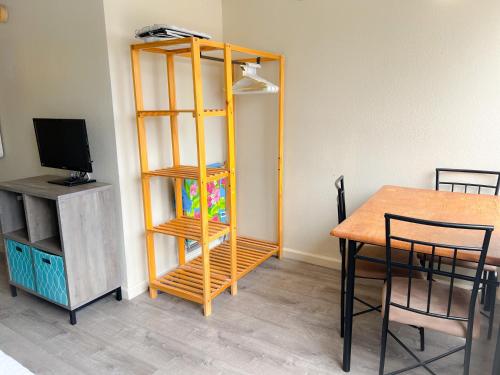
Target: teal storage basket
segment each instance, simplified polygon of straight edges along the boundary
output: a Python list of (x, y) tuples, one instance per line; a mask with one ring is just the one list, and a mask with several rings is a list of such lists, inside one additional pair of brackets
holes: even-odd
[(68, 306), (68, 299), (64, 266), (64, 262), (62, 257), (46, 253), (37, 249), (33, 248), (33, 255), (35, 271), (37, 283), (37, 292), (41, 295), (52, 301), (56, 302), (62, 305)]
[(17, 284), (32, 290), (35, 290), (35, 282), (31, 248), (27, 245), (19, 243), (15, 241), (7, 239), (6, 241), (7, 255), (11, 281)]

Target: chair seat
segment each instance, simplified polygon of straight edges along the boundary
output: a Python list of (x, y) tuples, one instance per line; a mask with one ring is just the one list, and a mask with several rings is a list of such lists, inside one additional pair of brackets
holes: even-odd
[[(387, 269), (385, 264), (376, 263), (360, 259), (356, 261), (355, 277), (385, 280), (387, 276)], [(386, 248), (381, 246), (365, 244), (361, 249), (358, 254), (361, 255), (379, 259), (386, 261)], [(393, 250), (392, 257), (393, 262), (408, 264), (409, 252), (402, 250)], [(408, 276), (408, 270), (400, 268), (393, 267), (393, 276)], [(421, 272), (414, 271), (414, 277), (423, 279), (424, 277)], [(413, 264), (419, 266), (420, 264), (415, 253), (414, 256)]]
[[(436, 317), (422, 314), (402, 309), (395, 306), (390, 306), (389, 316), (389, 320), (400, 323), (420, 327), (427, 328), (445, 333), (451, 335), (461, 337), (466, 337), (467, 327), (467, 322)], [(433, 280), (430, 313), (446, 314), (447, 310), (449, 289), (450, 285)], [(471, 295), (471, 291), (454, 286), (453, 290), (452, 303), (450, 312), (450, 316), (463, 317), (467, 318)], [(428, 291), (428, 281), (420, 279), (413, 279), (411, 287), (410, 308), (422, 310), (426, 311)], [(408, 288), (408, 277), (392, 277), (392, 283), (391, 302), (406, 306), (407, 302)], [(476, 303), (476, 309), (473, 330), (473, 338), (478, 338), (480, 334), (479, 303)], [(387, 285), (384, 285), (382, 296), (382, 315), (384, 314)]]

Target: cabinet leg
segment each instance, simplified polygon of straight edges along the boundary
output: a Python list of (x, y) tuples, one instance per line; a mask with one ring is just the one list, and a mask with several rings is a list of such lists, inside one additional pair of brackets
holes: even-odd
[(76, 311), (72, 310), (74, 311), (69, 311), (70, 319), (70, 324), (72, 325), (76, 325), (77, 321), (76, 316)]
[(116, 289), (116, 299), (117, 301), (121, 301), (122, 299), (122, 291), (121, 287), (120, 287)]
[(17, 295), (17, 289), (14, 285), (10, 285), (11, 296), (14, 297), (18, 296)]

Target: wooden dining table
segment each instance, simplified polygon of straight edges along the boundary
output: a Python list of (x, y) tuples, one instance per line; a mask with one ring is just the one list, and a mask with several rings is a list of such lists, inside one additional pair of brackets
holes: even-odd
[[(491, 195), (470, 194), (403, 187), (397, 186), (383, 186), (349, 217), (331, 231), (332, 236), (348, 240), (347, 264), (349, 265), (347, 275), (344, 347), (343, 352), (343, 370), (349, 373), (351, 358), (354, 288), (355, 257), (358, 243), (362, 243), (385, 246), (386, 236), (384, 214), (388, 213), (417, 218), (445, 222), (491, 225), (498, 229), (493, 231), (486, 260), (487, 265), (500, 266), (500, 197)], [(431, 242), (451, 243), (457, 245), (472, 245), (477, 244), (479, 233), (473, 233), (467, 230), (461, 231), (446, 229), (438, 230), (434, 228), (422, 226), (411, 226), (406, 223), (401, 223), (399, 228), (395, 228), (411, 238), (425, 239)], [(479, 261), (470, 251), (457, 254), (459, 259), (470, 261)], [(442, 249), (435, 255), (450, 256), (448, 249)], [(500, 348), (496, 349), (495, 363), (499, 362)], [(410, 250), (402, 246), (402, 250)], [(420, 251), (426, 252), (424, 248)]]

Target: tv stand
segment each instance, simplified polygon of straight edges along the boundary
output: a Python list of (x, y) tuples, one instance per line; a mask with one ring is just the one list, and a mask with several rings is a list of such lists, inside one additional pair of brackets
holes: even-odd
[(77, 177), (68, 177), (70, 178), (63, 179), (59, 179), (47, 181), (48, 183), (70, 187), (84, 184), (93, 183), (97, 181), (94, 179), (83, 178)]
[(62, 179), (58, 179), (47, 181), (48, 183), (70, 187), (84, 184), (93, 183), (97, 181), (94, 179), (90, 179), (87, 173), (83, 172), (78, 172), (78, 173), (74, 175), (67, 178)]
[(13, 297), (17, 295), (18, 290), (22, 290), (48, 301), (68, 311), (71, 324), (75, 324), (77, 311), (100, 298), (112, 293), (116, 293), (116, 299), (121, 300), (121, 258), (119, 244), (115, 201), (113, 185), (98, 183), (69, 187), (49, 184), (58, 176), (40, 176), (20, 180), (0, 182), (0, 235), (4, 241), (9, 274), (10, 291)]

